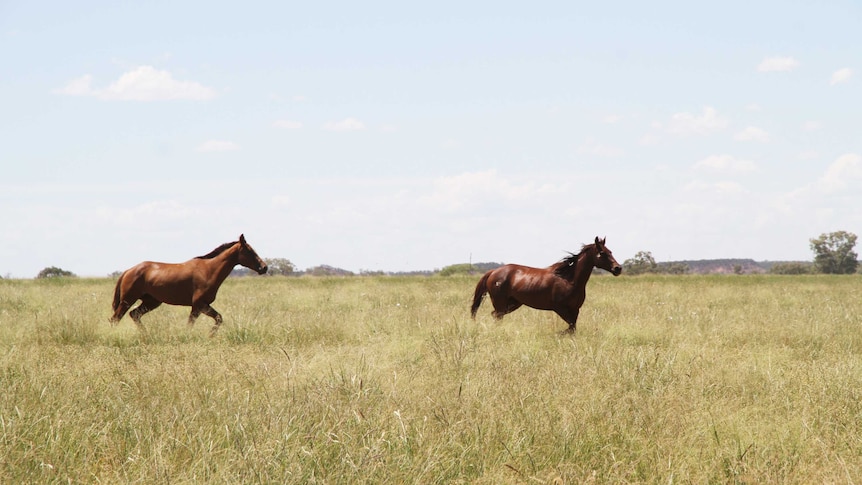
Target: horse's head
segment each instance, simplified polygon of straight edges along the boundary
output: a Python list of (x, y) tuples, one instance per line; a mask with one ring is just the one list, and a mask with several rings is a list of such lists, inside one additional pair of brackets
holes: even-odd
[(595, 266), (610, 272), (615, 276), (619, 276), (622, 272), (622, 268), (613, 256), (612, 252), (605, 244), (606, 238), (599, 239), (597, 236), (595, 239), (595, 247), (597, 252), (595, 262)]
[(260, 274), (266, 273), (268, 268), (266, 264), (258, 255), (252, 247), (245, 240), (244, 235), (240, 235), (239, 244), (240, 242), (239, 261), (238, 259), (239, 264)]

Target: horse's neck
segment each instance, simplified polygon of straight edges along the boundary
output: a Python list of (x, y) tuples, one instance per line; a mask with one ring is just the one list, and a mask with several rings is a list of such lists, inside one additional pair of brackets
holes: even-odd
[(585, 287), (592, 273), (594, 266), (594, 258), (590, 256), (588, 252), (584, 250), (581, 254), (576, 263), (576, 270), (573, 277), (573, 284), (580, 287)]
[(238, 263), (238, 245), (234, 245), (220, 254), (212, 258), (205, 261), (211, 276), (219, 284), (224, 281), (233, 269)]

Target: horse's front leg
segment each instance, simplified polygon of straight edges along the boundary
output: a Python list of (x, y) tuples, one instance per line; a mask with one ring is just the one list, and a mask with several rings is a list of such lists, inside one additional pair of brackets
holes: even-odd
[(213, 337), (219, 328), (223, 320), (222, 316), (213, 308), (208, 304), (201, 308), (200, 312), (214, 319), (215, 323), (210, 332), (210, 336)]
[(579, 308), (561, 308), (554, 311), (568, 324), (568, 328), (561, 332), (563, 334), (574, 334), (576, 330), (576, 325), (579, 313)]

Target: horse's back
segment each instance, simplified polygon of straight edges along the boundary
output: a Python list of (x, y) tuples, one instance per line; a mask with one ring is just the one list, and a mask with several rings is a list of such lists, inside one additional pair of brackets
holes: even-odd
[(524, 265), (514, 264), (507, 264), (494, 270), (493, 279), (501, 280), (506, 279), (513, 283), (517, 280), (526, 280), (535, 281), (541, 279), (545, 279), (554, 274), (548, 268), (538, 268)]
[(497, 286), (508, 298), (513, 298), (525, 305), (539, 309), (550, 309), (565, 290), (564, 282), (558, 278), (550, 268), (539, 268), (515, 264), (510, 264), (497, 269), (501, 270), (497, 275), (489, 279), (488, 286)]

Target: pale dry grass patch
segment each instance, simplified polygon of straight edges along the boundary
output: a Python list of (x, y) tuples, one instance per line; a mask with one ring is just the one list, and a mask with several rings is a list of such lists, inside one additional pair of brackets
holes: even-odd
[(559, 336), (566, 325), (553, 314), (524, 308), (496, 322), (486, 301), (474, 322), (468, 315), (475, 278), (258, 278), (227, 281), (214, 305), (226, 317), (222, 330), (211, 340), (206, 316), (189, 329), (186, 309), (163, 306), (144, 317), (144, 334), (127, 319), (109, 326), (111, 280), (0, 283), (0, 482), (413, 483), (496, 483), (849, 482), (862, 475), (862, 322), (859, 278), (799, 277), (685, 277), (592, 278), (575, 337)]

